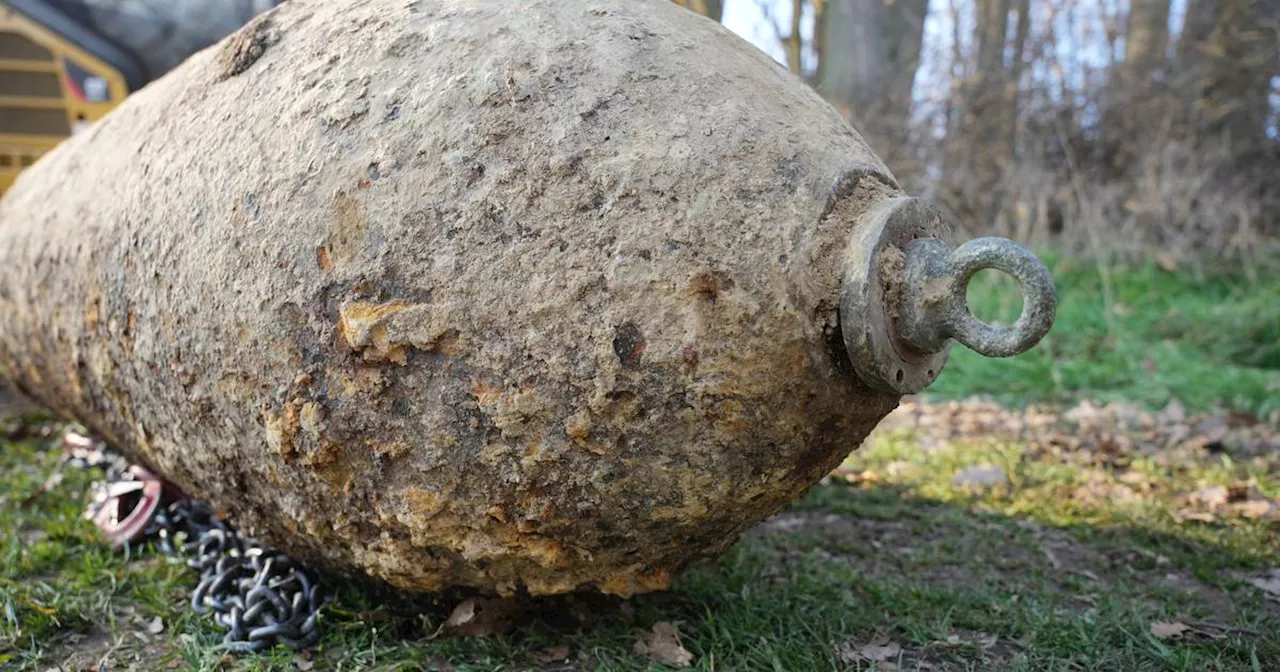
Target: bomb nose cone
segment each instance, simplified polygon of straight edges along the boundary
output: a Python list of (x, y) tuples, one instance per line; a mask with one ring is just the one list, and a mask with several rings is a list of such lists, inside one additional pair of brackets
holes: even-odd
[[(987, 357), (1009, 357), (1031, 349), (1049, 332), (1055, 317), (1057, 299), (1052, 274), (1034, 254), (1010, 240), (999, 238), (978, 238), (951, 250), (943, 240), (950, 234), (941, 211), (915, 199), (904, 197), (886, 200), (861, 215), (850, 243), (841, 292), (840, 310), (843, 340), (858, 377), (873, 388), (898, 394), (915, 394), (927, 388), (943, 370), (953, 340)], [(1013, 325), (1001, 328), (984, 323), (970, 312), (966, 296), (968, 281), (982, 269), (996, 269), (1017, 279), (1023, 296), (1023, 312)]]

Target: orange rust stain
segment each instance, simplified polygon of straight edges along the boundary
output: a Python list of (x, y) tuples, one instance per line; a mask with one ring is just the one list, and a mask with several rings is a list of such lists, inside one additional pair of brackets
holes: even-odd
[(435, 348), (436, 351), (449, 357), (457, 357), (461, 352), (461, 339), (457, 330), (448, 330), (436, 341)]
[(388, 443), (376, 442), (371, 442), (371, 448), (374, 453), (386, 458), (395, 459), (407, 454), (410, 450), (409, 445), (403, 441), (396, 440)]
[(361, 254), (367, 229), (367, 221), (363, 203), (355, 197), (345, 192), (340, 192), (335, 196), (332, 206), (334, 225), (326, 245), (332, 255), (334, 263), (343, 263), (351, 261)]
[(489, 406), (494, 404), (502, 397), (502, 388), (491, 385), (487, 381), (478, 380), (473, 381), (472, 394), (481, 406)]
[(414, 304), (401, 300), (395, 300), (378, 304), (366, 302), (356, 302), (343, 305), (340, 309), (338, 328), (339, 335), (349, 348), (362, 353), (366, 361), (390, 361), (403, 365), (408, 361), (404, 345), (391, 342), (385, 321), (392, 316), (405, 310)]
[(318, 246), (315, 250), (316, 261), (319, 268), (324, 271), (330, 271), (334, 267), (328, 249), (324, 246)]
[(581, 445), (584, 445), (593, 428), (590, 412), (584, 409), (566, 418), (564, 423), (566, 434)]
[(279, 455), (287, 461), (295, 454), (296, 450), (295, 440), (300, 426), (298, 405), (292, 402), (285, 404), (279, 416), (268, 411), (264, 411), (264, 421), (267, 431), (267, 442)]
[(101, 312), (101, 297), (95, 297), (85, 311), (84, 320), (84, 328), (86, 332), (90, 332), (96, 330), (100, 324)]
[(408, 509), (414, 517), (422, 519), (429, 519), (440, 513), (448, 504), (451, 492), (448, 488), (443, 492), (435, 492), (415, 487), (405, 488), (404, 496)]
[(564, 563), (564, 555), (562, 546), (558, 542), (545, 537), (529, 535), (524, 535), (519, 538), (518, 544), (524, 549), (526, 556), (542, 567), (551, 568), (559, 566)]
[(624, 598), (624, 599), (640, 593), (667, 590), (671, 584), (671, 575), (669, 571), (664, 569), (654, 570), (637, 569), (612, 576), (601, 583), (600, 587), (602, 592)]

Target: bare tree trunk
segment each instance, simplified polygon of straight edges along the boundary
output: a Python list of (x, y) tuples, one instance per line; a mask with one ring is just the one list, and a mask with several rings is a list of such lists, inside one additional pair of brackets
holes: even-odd
[[(1126, 30), (1125, 59), (1125, 69), (1137, 75), (1151, 73), (1157, 69), (1163, 69), (1169, 38), (1168, 25), (1170, 17), (1170, 0), (1132, 0)], [(1136, 76), (1130, 81), (1138, 81)]]
[(1105, 105), (1103, 131), (1107, 140), (1101, 154), (1104, 169), (1117, 176), (1131, 170), (1137, 160), (1147, 152), (1154, 130), (1161, 127), (1168, 108), (1162, 95), (1164, 88), (1159, 74), (1167, 70), (1168, 24), (1170, 13), (1170, 0), (1132, 0), (1125, 28), (1125, 59), (1111, 68), (1104, 100)]
[(789, 69), (795, 74), (802, 74), (802, 61), (803, 43), (801, 33), (801, 26), (803, 14), (804, 0), (792, 0), (792, 11), (790, 19), (790, 29), (785, 41)]
[(673, 0), (676, 4), (680, 5), (718, 22), (722, 21), (724, 0)]
[(987, 228), (997, 217), (1002, 207), (1003, 198), (999, 188), (1000, 181), (1012, 162), (1012, 136), (1009, 130), (1014, 125), (1006, 86), (1016, 86), (1003, 59), (1008, 40), (1008, 19), (1012, 4), (1012, 0), (974, 0), (977, 17), (973, 38), (976, 48), (976, 58), (964, 87), (963, 106), (958, 125), (959, 138), (947, 160), (954, 188), (959, 190), (951, 195), (960, 207), (982, 228)]
[(1010, 73), (1006, 83), (1006, 98), (1008, 102), (1008, 110), (1009, 128), (1006, 137), (1010, 158), (1016, 153), (1016, 143), (1019, 107), (1019, 89), (1024, 68), (1026, 55), (1026, 46), (1030, 29), (1030, 0), (1017, 0), (1014, 7), (1017, 17), (1013, 48), (1013, 58), (1010, 68)]
[(893, 165), (895, 156), (900, 156), (907, 134), (913, 83), (919, 65), (928, 0), (829, 0), (823, 3), (822, 42), (817, 88), (830, 102), (863, 131), (869, 143)]
[(1219, 138), (1226, 136), (1241, 147), (1266, 145), (1265, 125), (1270, 109), (1268, 98), (1271, 77), (1277, 73), (1277, 48), (1274, 35), (1280, 15), (1280, 3), (1275, 0), (1198, 0), (1188, 5), (1186, 27), (1179, 41), (1176, 83), (1191, 104), (1186, 116), (1198, 135)]

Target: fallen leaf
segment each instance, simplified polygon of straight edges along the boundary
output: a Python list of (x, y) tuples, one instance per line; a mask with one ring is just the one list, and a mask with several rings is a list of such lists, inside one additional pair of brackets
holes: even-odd
[(1249, 580), (1250, 584), (1261, 590), (1272, 600), (1280, 601), (1280, 569), (1272, 569), (1267, 576), (1254, 578)]
[(162, 633), (164, 631), (165, 627), (164, 623), (161, 617), (157, 616), (149, 621), (146, 625), (146, 631), (153, 635)]
[[(886, 635), (879, 635), (866, 645), (858, 646), (852, 639), (837, 647), (837, 656), (843, 663), (850, 664), (862, 661), (880, 663), (879, 669), (893, 669), (889, 666), (898, 658), (901, 652), (901, 646), (892, 640)], [(951, 637), (947, 643), (951, 643)], [(957, 637), (956, 643), (960, 642)]]
[(298, 653), (293, 656), (292, 661), (297, 669), (305, 672), (314, 668), (315, 663), (304, 654), (302, 653)]
[(678, 630), (671, 623), (664, 621), (655, 624), (652, 629), (634, 644), (633, 651), (638, 654), (646, 656), (658, 662), (681, 667), (690, 667), (694, 658), (693, 654), (684, 648), (680, 643)]
[(432, 656), (428, 661), (428, 667), (427, 669), (433, 672), (456, 672), (457, 668), (445, 658), (441, 656)]
[(1224, 506), (1230, 501), (1230, 491), (1224, 486), (1215, 486), (1213, 487), (1203, 488), (1192, 493), (1190, 498), (1211, 508), (1216, 508)]
[(571, 646), (568, 644), (561, 644), (541, 650), (537, 656), (538, 661), (542, 663), (548, 663), (563, 662), (567, 661), (571, 654)]
[(1157, 420), (1163, 424), (1175, 424), (1184, 422), (1186, 418), (1185, 407), (1176, 399), (1170, 401), (1158, 415)]
[(955, 474), (951, 482), (953, 485), (968, 486), (992, 487), (1007, 483), (1008, 479), (1004, 470), (997, 466), (987, 464), (968, 468)]
[(1062, 568), (1062, 564), (1059, 558), (1054, 554), (1050, 548), (1046, 546), (1042, 546), (1041, 549), (1044, 555), (1049, 562), (1053, 569), (1058, 570)]
[(1245, 518), (1253, 519), (1277, 517), (1280, 517), (1280, 507), (1267, 500), (1253, 500), (1234, 503), (1230, 507), (1233, 512)]
[(441, 636), (460, 637), (484, 637), (506, 631), (512, 626), (512, 619), (520, 610), (518, 603), (512, 600), (500, 598), (469, 598), (457, 605), (449, 617), (432, 636), (432, 638)]
[(1228, 415), (1220, 414), (1207, 417), (1196, 424), (1193, 431), (1196, 436), (1195, 442), (1210, 449), (1220, 448), (1222, 440), (1226, 437), (1230, 429), (1230, 421)]
[(1181, 622), (1169, 622), (1157, 621), (1150, 624), (1150, 632), (1156, 638), (1164, 640), (1181, 638), (1184, 634), (1193, 628)]
[(390, 620), (392, 616), (391, 612), (384, 606), (380, 606), (372, 610), (361, 611), (358, 617), (360, 622), (365, 623), (375, 623), (384, 622)]
[(30, 506), (43, 494), (50, 492), (60, 484), (64, 478), (64, 474), (59, 470), (51, 473), (37, 490), (26, 497), (19, 503), (20, 508), (26, 509)]
[(1082, 576), (1096, 582), (1100, 582), (1101, 580), (1099, 576), (1095, 573), (1089, 570), (1071, 570), (1071, 574), (1072, 573)]

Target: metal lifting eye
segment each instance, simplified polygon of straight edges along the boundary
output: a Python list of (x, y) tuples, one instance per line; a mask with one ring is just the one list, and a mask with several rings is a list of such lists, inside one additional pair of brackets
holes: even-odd
[[(905, 281), (899, 323), (899, 335), (904, 342), (919, 351), (929, 353), (941, 350), (949, 337), (987, 357), (1010, 357), (1029, 350), (1050, 330), (1055, 318), (1057, 300), (1052, 274), (1034, 254), (1010, 240), (1001, 238), (977, 238), (951, 251), (937, 239), (923, 239), (911, 242), (906, 248)], [(1023, 300), (1023, 311), (1013, 326), (1002, 328), (987, 324), (973, 315), (967, 303), (967, 284), (977, 272), (986, 269), (999, 270), (1015, 278), (1019, 284)]]
[[(942, 242), (948, 226), (939, 210), (910, 197), (885, 201), (858, 217), (847, 257), (840, 311), (845, 348), (859, 377), (872, 388), (889, 393), (914, 395), (932, 383), (944, 368), (952, 339), (987, 357), (1008, 357), (1029, 350), (1050, 330), (1055, 318), (1057, 299), (1052, 274), (1034, 254), (1008, 238), (978, 238), (953, 250)], [(966, 288), (974, 274), (983, 269), (1001, 270), (1018, 280), (1023, 297), (1023, 312), (1013, 325), (1004, 329), (982, 322), (969, 311)]]

